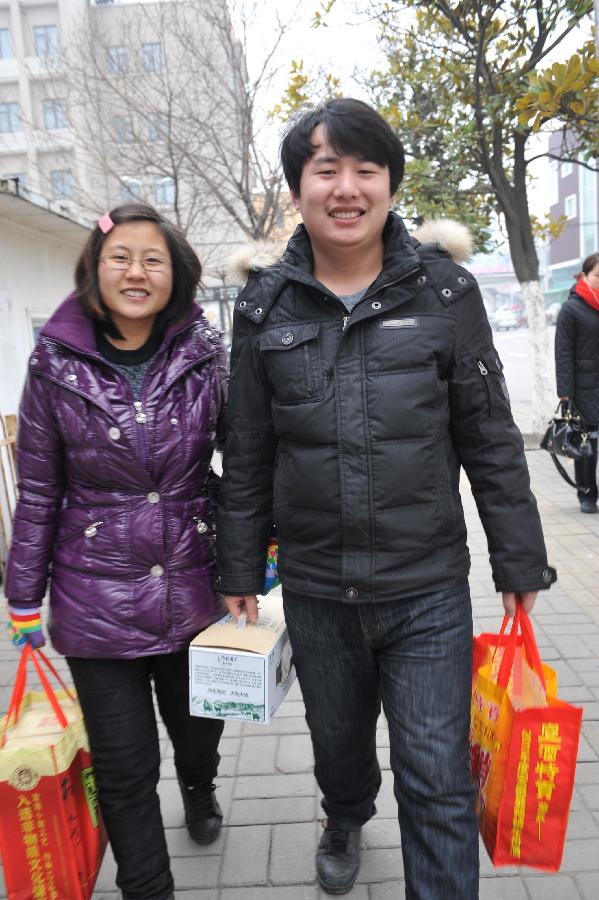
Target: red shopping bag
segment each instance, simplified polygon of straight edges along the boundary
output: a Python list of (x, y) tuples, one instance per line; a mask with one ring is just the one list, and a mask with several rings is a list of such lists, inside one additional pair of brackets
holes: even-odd
[(574, 778), (582, 714), (582, 710), (556, 698), (557, 680), (554, 670), (542, 664), (531, 624), (527, 615), (518, 607), (509, 635), (505, 636), (506, 619), (491, 661), (478, 667), (473, 684), (470, 743), (473, 778), (478, 788), (477, 807), (481, 837), (494, 865), (524, 865), (556, 872), (561, 864)]
[[(8, 714), (0, 723), (0, 846), (9, 900), (87, 900), (91, 897), (106, 845), (106, 838), (98, 807), (90, 754), (82, 713), (74, 693), (68, 689), (43, 652), (26, 645), (23, 650), (16, 677)], [(31, 661), (35, 667), (43, 686), (43, 691), (25, 691), (28, 665)], [(42, 663), (61, 684), (62, 690), (54, 691), (45, 674)]]

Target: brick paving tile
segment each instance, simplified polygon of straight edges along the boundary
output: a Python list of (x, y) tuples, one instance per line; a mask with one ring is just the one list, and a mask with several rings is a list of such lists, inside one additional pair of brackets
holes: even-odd
[(525, 879), (526, 887), (530, 895), (530, 900), (581, 900), (581, 894), (573, 878), (558, 874)]
[(221, 875), (221, 884), (225, 886), (258, 885), (266, 884), (270, 853), (271, 825), (256, 825), (247, 827), (229, 827), (228, 830)]
[(288, 885), (305, 881), (314, 881), (316, 877), (314, 855), (314, 849), (318, 839), (317, 826), (315, 822), (311, 821), (306, 823), (282, 824), (273, 826), (269, 879), (273, 885)]

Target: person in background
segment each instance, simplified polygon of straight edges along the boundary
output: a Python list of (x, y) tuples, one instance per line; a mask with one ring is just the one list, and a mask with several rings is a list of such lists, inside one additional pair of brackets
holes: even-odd
[(19, 495), (5, 585), (15, 643), (45, 644), (40, 615), (51, 562), (49, 632), (54, 648), (66, 657), (85, 717), (103, 818), (117, 863), (117, 883), (125, 900), (167, 900), (174, 888), (157, 790), (160, 756), (152, 683), (161, 715), (174, 747), (174, 760), (190, 836), (201, 845), (214, 841), (219, 833), (223, 817), (214, 792), (223, 722), (190, 716), (188, 702), (188, 645), (192, 637), (222, 614), (213, 586), (215, 476), (209, 468), (227, 392), (221, 342), (194, 301), (202, 267), (192, 247), (178, 230), (149, 205), (131, 202), (104, 215), (93, 230), (74, 271), (76, 287), (46, 323), (29, 361), (29, 371), (20, 406), (18, 440)]
[[(574, 412), (579, 414), (588, 432), (596, 433), (599, 426), (599, 252), (589, 255), (583, 262), (581, 271), (574, 276), (576, 281), (558, 315), (555, 338), (555, 352), (557, 391), (560, 400), (571, 403)], [(597, 475), (597, 436), (590, 439), (592, 455), (575, 461), (575, 479), (579, 486), (578, 496), (582, 513), (596, 514), (598, 494)]]
[(389, 727), (391, 764), (399, 810), (406, 893), (413, 900), (474, 900), (478, 895), (478, 832), (469, 762), (469, 735), (472, 669), (472, 611), (468, 584), (469, 558), (459, 487), (460, 467), (466, 470), (488, 539), (493, 576), (506, 611), (513, 615), (518, 601), (529, 612), (538, 592), (557, 577), (548, 565), (539, 516), (531, 490), (521, 436), (513, 422), (500, 363), (475, 278), (451, 260), (467, 256), (472, 244), (462, 226), (446, 222), (410, 238), (400, 217), (389, 210), (403, 175), (404, 155), (400, 140), (378, 113), (356, 99), (337, 98), (303, 114), (292, 123), (282, 143), (282, 162), (292, 197), (303, 218), (280, 260), (264, 266), (249, 258), (249, 280), (236, 301), (224, 467), (217, 519), (217, 585), (235, 618), (243, 611), (255, 621), (267, 543), (274, 521), (279, 539), (279, 569), (287, 625), (313, 743), (316, 774), (326, 818), (316, 860), (318, 882), (328, 894), (350, 891), (360, 871), (360, 829), (375, 813), (381, 774), (376, 753), (376, 726), (382, 703)]

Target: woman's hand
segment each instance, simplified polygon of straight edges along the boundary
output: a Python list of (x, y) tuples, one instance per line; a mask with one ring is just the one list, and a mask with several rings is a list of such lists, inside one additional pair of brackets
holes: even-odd
[(230, 613), (236, 621), (238, 620), (241, 614), (246, 613), (248, 622), (257, 622), (259, 614), (257, 596), (255, 595), (247, 595), (245, 596), (224, 596), (224, 600)]
[(35, 649), (39, 649), (45, 645), (45, 637), (42, 629), (39, 606), (33, 606), (25, 608), (15, 607), (8, 605), (9, 620), (7, 628), (11, 642), (21, 650), (27, 642)]
[(528, 614), (532, 611), (537, 597), (538, 591), (532, 592), (502, 592), (503, 605), (505, 612), (508, 616), (513, 617), (516, 610), (516, 604), (521, 603), (523, 610)]

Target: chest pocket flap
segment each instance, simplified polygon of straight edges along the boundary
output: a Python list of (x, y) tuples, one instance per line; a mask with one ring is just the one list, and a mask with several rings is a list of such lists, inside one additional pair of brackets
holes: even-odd
[(320, 323), (310, 323), (285, 326), (271, 329), (260, 336), (260, 350), (286, 350), (300, 345), (307, 341), (313, 340), (318, 338), (320, 327)]
[(271, 329), (259, 336), (259, 348), (275, 395), (281, 403), (311, 402), (322, 398), (323, 382), (321, 355), (319, 341), (320, 323), (303, 323), (286, 325)]

